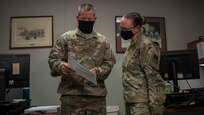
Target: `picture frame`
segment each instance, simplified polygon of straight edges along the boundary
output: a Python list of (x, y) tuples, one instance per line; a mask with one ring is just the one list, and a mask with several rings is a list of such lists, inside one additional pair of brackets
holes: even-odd
[(44, 48), (53, 47), (53, 16), (22, 16), (20, 17), (11, 17), (10, 20), (10, 49), (14, 49), (31, 48)]
[[(165, 18), (163, 17), (144, 17), (146, 21), (146, 24), (142, 25), (141, 30), (142, 31), (144, 35), (149, 37), (154, 41), (158, 42), (160, 46), (161, 51), (165, 51), (167, 50), (166, 41), (166, 37), (165, 22)], [(119, 27), (120, 23), (120, 18), (121, 20), (122, 16), (115, 16), (115, 29), (116, 45), (116, 53), (124, 53), (127, 47), (129, 46), (130, 40), (123, 40), (120, 35), (120, 31)]]

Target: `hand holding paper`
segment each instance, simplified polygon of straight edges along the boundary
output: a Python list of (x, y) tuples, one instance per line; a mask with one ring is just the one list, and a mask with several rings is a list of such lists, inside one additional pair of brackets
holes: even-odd
[(93, 72), (91, 73), (96, 74), (97, 68), (95, 67), (91, 69), (90, 68), (90, 72)]
[(96, 68), (92, 68), (89, 72), (89, 70), (80, 64), (75, 60), (69, 56), (68, 57), (68, 62), (75, 72), (77, 73), (89, 81), (95, 84), (96, 86), (97, 84), (96, 75), (95, 74), (91, 72), (92, 70), (94, 73), (95, 69)]
[(63, 74), (69, 74), (70, 72), (74, 72), (73, 68), (67, 63), (63, 63), (61, 67), (61, 70)]

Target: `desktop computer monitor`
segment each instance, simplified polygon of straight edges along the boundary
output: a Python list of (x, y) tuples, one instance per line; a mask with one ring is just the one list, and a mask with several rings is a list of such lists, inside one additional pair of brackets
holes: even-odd
[(165, 51), (161, 52), (160, 59), (160, 73), (164, 80), (173, 80), (174, 90), (174, 92), (178, 92), (179, 90), (178, 84), (178, 80), (189, 79), (198, 79), (200, 78), (199, 67), (198, 57), (197, 50), (175, 50), (173, 51)]
[(0, 102), (5, 100), (5, 69), (0, 69)]
[(0, 69), (4, 69), (5, 71), (4, 76), (5, 74), (5, 88), (18, 88), (29, 87), (30, 68), (30, 54), (14, 54), (0, 53)]

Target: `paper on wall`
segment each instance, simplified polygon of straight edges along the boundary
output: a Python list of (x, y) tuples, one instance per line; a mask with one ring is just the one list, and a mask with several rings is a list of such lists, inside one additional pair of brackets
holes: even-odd
[(204, 42), (201, 42), (197, 44), (198, 58), (200, 59), (204, 57)]

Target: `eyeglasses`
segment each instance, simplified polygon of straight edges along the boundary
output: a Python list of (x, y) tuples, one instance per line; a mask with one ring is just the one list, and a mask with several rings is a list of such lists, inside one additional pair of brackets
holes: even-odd
[(130, 28), (121, 27), (120, 25), (119, 29), (122, 31), (129, 31), (133, 29), (134, 27), (135, 29), (135, 26)]

